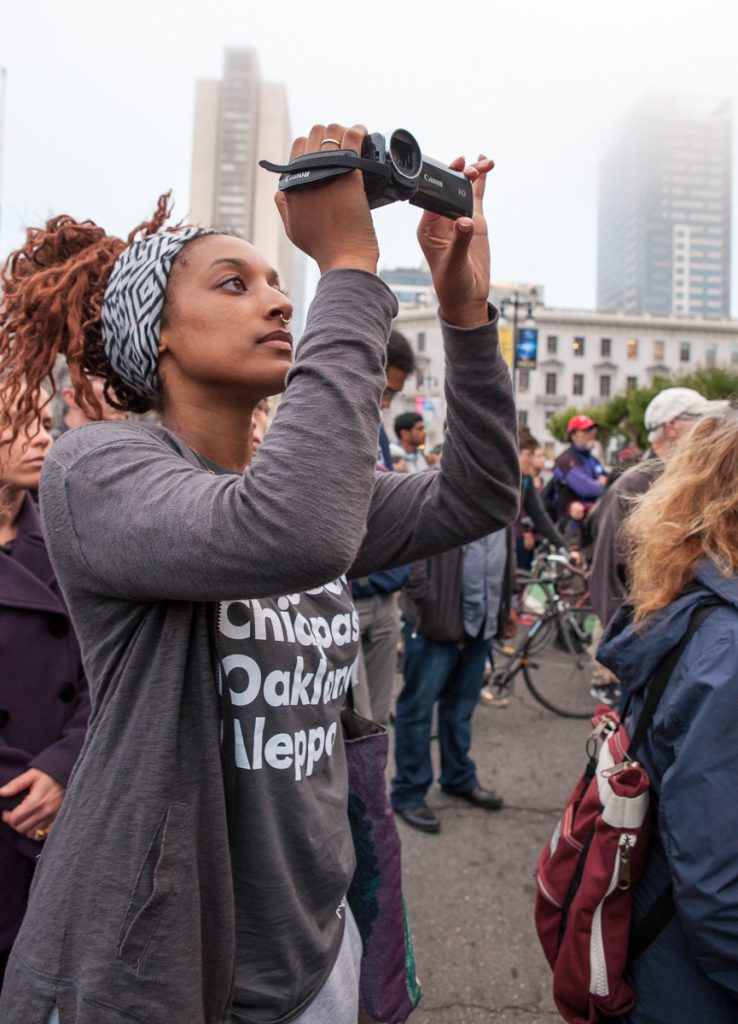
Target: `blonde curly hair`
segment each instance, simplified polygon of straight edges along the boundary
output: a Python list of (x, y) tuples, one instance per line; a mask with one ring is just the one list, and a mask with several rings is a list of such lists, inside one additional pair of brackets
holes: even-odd
[(738, 571), (738, 408), (729, 408), (719, 413), (704, 417), (680, 443), (659, 480), (636, 503), (623, 528), (623, 536), (629, 552), (630, 597), (635, 607), (634, 621), (639, 622), (672, 602), (692, 579), (699, 564), (707, 559), (726, 577)]

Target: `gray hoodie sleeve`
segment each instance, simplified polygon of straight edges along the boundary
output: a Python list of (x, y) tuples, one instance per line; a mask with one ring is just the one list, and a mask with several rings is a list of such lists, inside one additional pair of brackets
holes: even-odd
[(242, 476), (214, 476), (192, 464), (194, 457), (169, 433), (133, 423), (96, 423), (66, 433), (48, 456), (42, 479), (42, 514), (51, 557), (66, 590), (77, 585), (89, 591), (138, 601), (238, 599), (301, 591), (342, 575), (355, 558), (364, 532), (375, 472), (380, 398), (385, 382), (386, 341), (397, 305), (393, 295), (380, 279), (362, 271), (338, 270), (321, 278), (282, 404), (256, 461)]
[(446, 357), (445, 388), (447, 403), (447, 425), (440, 470), (416, 474), (378, 473), (369, 513), (367, 534), (349, 577), (356, 578), (385, 567), (411, 562), (456, 547), (504, 527), (516, 518), (519, 500), (520, 478), (516, 439), (516, 414), (510, 374), (499, 350), (496, 310), (492, 310), (493, 318), (490, 323), (473, 329), (456, 328), (442, 322)]

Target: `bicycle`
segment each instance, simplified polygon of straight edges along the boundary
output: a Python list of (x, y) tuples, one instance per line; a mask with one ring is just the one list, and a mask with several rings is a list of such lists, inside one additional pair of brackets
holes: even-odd
[[(582, 563), (573, 558), (565, 549), (556, 549), (550, 544), (542, 543), (536, 548), (529, 573), (517, 570), (517, 579), (518, 591), (523, 590), (526, 586), (537, 582), (537, 578), (555, 572), (558, 592), (574, 607), (591, 607), (589, 585), (589, 573), (585, 571), (586, 566), (582, 567)], [(553, 553), (559, 556), (555, 563), (548, 562)], [(554, 572), (552, 564), (557, 566)]]
[[(535, 587), (540, 609), (533, 622), (514, 644), (493, 645), (494, 655), (506, 660), (504, 666), (493, 669), (487, 688), (498, 701), (512, 692), (517, 675), (521, 673), (529, 691), (540, 704), (554, 713), (567, 718), (590, 718), (595, 702), (590, 693), (592, 682), (592, 659), (591, 645), (596, 618), (586, 602), (587, 586), (577, 604), (572, 605), (562, 593), (560, 585), (563, 577), (577, 576), (586, 582), (586, 573), (574, 566), (561, 554), (547, 554), (543, 560), (549, 572), (519, 573), (519, 579), (526, 585)], [(531, 659), (537, 655), (546, 660), (544, 666)]]

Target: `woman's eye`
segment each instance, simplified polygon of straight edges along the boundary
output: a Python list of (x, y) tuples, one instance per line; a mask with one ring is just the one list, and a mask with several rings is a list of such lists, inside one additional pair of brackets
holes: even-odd
[(220, 287), (227, 290), (231, 290), (240, 292), (244, 292), (246, 289), (242, 280), (238, 277), (232, 277), (223, 282)]

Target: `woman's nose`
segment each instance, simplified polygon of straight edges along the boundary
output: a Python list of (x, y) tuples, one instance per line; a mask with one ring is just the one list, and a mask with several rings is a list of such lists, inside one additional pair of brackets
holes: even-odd
[(31, 440), (31, 444), (44, 450), (50, 447), (53, 442), (53, 438), (48, 427), (42, 424), (40, 424), (37, 432)]
[(276, 292), (275, 300), (269, 315), (274, 318), (278, 317), (287, 323), (291, 319), (293, 312), (293, 306), (290, 300), (285, 295), (280, 292)]

